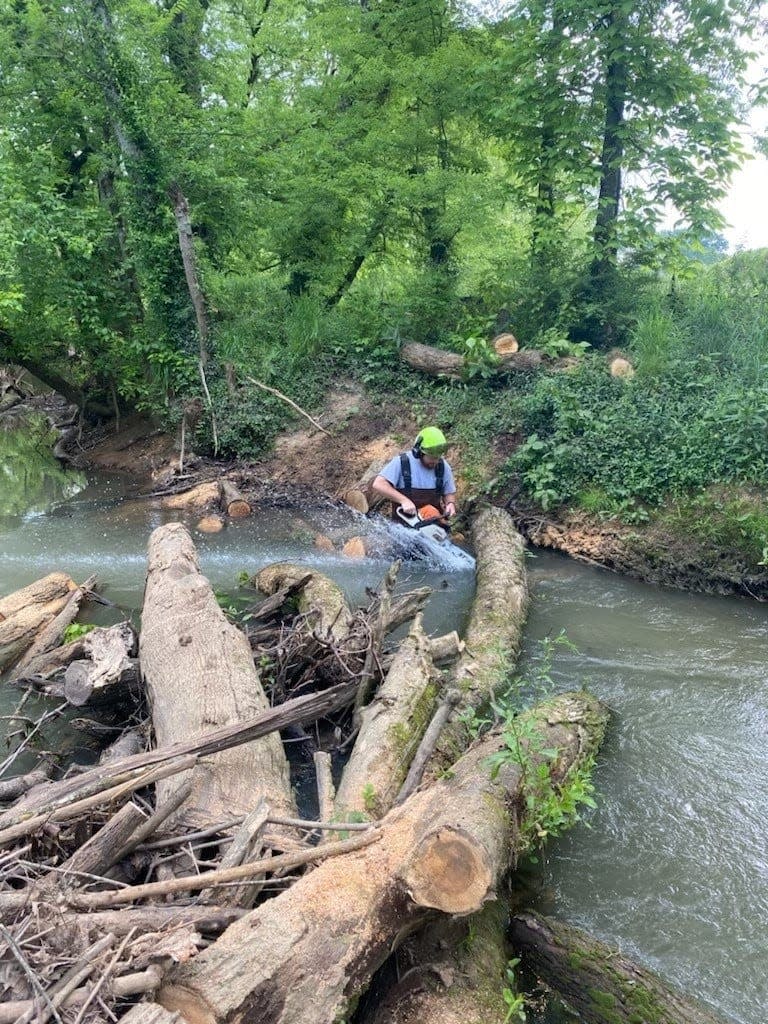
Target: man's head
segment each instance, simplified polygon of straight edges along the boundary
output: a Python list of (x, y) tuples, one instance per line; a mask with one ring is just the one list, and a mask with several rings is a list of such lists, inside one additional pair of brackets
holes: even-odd
[(421, 430), (414, 443), (413, 452), (416, 458), (421, 459), (424, 465), (431, 469), (444, 454), (448, 447), (445, 436), (440, 429), (433, 427), (426, 427)]

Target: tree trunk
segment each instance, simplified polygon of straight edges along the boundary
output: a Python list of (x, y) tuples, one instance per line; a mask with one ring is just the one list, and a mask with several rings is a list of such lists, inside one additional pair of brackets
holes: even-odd
[(243, 496), (237, 487), (231, 481), (223, 480), (220, 483), (222, 495), (222, 508), (230, 518), (243, 518), (249, 516), (252, 511), (251, 505)]
[(360, 729), (350, 758), (344, 769), (335, 800), (335, 821), (350, 821), (352, 812), (365, 814), (372, 819), (382, 817), (391, 808), (405, 777), (421, 737), (429, 722), (436, 698), (435, 672), (430, 655), (429, 639), (424, 635), (419, 615), (408, 636), (401, 644), (384, 681), (372, 701), (360, 710)]
[(46, 626), (61, 612), (69, 599), (69, 593), (77, 588), (75, 582), (64, 573), (53, 573), (24, 588), (0, 599), (0, 671), (17, 660), (35, 641), (40, 630)]
[[(154, 531), (149, 541), (149, 562), (140, 641), (140, 659), (152, 709), (153, 721), (158, 748), (202, 734), (212, 729), (250, 718), (269, 708), (246, 637), (224, 617), (207, 580), (200, 573), (194, 546), (186, 529), (179, 524), (169, 524)], [(296, 817), (287, 764), (279, 737), (273, 734), (204, 759), (193, 770), (193, 793), (177, 814), (188, 827), (204, 827), (238, 814), (247, 814), (261, 798), (266, 799), (275, 814)], [(173, 778), (158, 785), (157, 803), (166, 802), (182, 781)]]
[(499, 735), (489, 735), (455, 765), (451, 773), (389, 813), (382, 823), (380, 841), (359, 851), (325, 862), (289, 889), (231, 926), (217, 942), (169, 976), (157, 1000), (169, 1009), (178, 1009), (193, 1024), (242, 1021), (257, 1024), (330, 1024), (345, 1016), (375, 970), (405, 935), (437, 912), (462, 915), (476, 910), (495, 895), (495, 887), (524, 844), (527, 786), (545, 760), (537, 750), (554, 747), (560, 752), (552, 764), (553, 782), (563, 781), (568, 770), (592, 755), (605, 727), (606, 714), (594, 698), (581, 694), (560, 696), (522, 718), (521, 734), (535, 738), (523, 746), (522, 764), (507, 760), (493, 777), (486, 759), (506, 745)]
[(482, 710), (505, 682), (519, 652), (528, 605), (528, 593), (525, 563), (525, 543), (506, 511), (496, 508), (486, 508), (472, 520), (471, 535), (477, 560), (476, 569), (477, 587), (465, 636), (466, 648), (451, 673), (454, 683), (464, 696), (452, 715), (437, 744), (432, 770), (438, 770), (453, 761), (468, 745), (470, 738), (465, 713)]
[[(400, 357), (406, 364), (431, 376), (456, 378), (461, 380), (468, 365), (465, 357), (456, 353), (414, 342), (407, 342), (400, 350)], [(499, 362), (493, 369), (495, 373), (519, 372), (535, 370), (542, 366), (543, 358), (539, 351), (530, 349), (507, 354)]]
[(200, 283), (194, 246), (194, 236), (190, 216), (188, 202), (178, 183), (174, 181), (169, 185), (168, 193), (172, 203), (177, 229), (180, 251), (189, 295), (195, 314), (198, 336), (200, 366), (205, 367), (208, 360), (208, 342), (209, 328), (204, 296)]
[(573, 927), (530, 912), (513, 916), (510, 932), (513, 945), (522, 957), (523, 964), (555, 990), (578, 1015), (592, 1024), (634, 1024), (639, 1021), (661, 1024), (722, 1024), (722, 1020), (706, 1008), (677, 992), (652, 972), (630, 961), (619, 952)]

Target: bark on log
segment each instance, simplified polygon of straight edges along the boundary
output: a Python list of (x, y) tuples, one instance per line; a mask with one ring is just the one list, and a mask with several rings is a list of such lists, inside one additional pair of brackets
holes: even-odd
[(146, 815), (133, 803), (129, 802), (119, 809), (89, 840), (76, 850), (74, 854), (65, 861), (61, 868), (75, 875), (79, 874), (102, 875), (119, 859), (120, 853), (129, 838), (146, 819)]
[[(347, 633), (352, 620), (352, 616), (342, 591), (335, 583), (321, 573), (311, 571), (310, 578), (302, 588), (298, 604), (300, 614), (314, 613), (313, 628), (318, 635), (324, 637), (329, 635), (336, 640), (342, 639)], [(251, 581), (259, 590), (268, 595), (274, 594), (285, 586), (298, 582), (308, 575), (307, 568), (289, 563), (276, 563), (263, 567)]]
[[(225, 618), (206, 579), (200, 573), (194, 546), (188, 531), (179, 524), (169, 524), (154, 531), (149, 541), (149, 560), (140, 645), (140, 660), (150, 700), (157, 745), (161, 748), (219, 727), (246, 720), (269, 707), (245, 636)], [(288, 766), (279, 737), (273, 734), (201, 760), (193, 771), (193, 792), (174, 818), (190, 827), (202, 827), (238, 813), (247, 814), (260, 798), (265, 798), (275, 813), (297, 817), (290, 785)], [(182, 781), (174, 778), (158, 786), (157, 803), (168, 801)]]
[(250, 503), (245, 499), (237, 487), (230, 480), (221, 480), (220, 484), (222, 497), (222, 505), (223, 509), (230, 518), (243, 518), (247, 517), (251, 514), (252, 510)]
[(522, 957), (523, 963), (560, 995), (579, 1016), (593, 1024), (634, 1024), (639, 1021), (661, 1024), (724, 1024), (722, 1019), (700, 1004), (676, 991), (651, 971), (632, 962), (616, 950), (573, 927), (537, 914), (528, 912), (513, 916), (510, 929), (512, 944)]
[(76, 583), (64, 573), (52, 573), (44, 578), (0, 600), (0, 672), (13, 663), (33, 644), (38, 634), (66, 605), (70, 592), (76, 589)]
[(437, 637), (430, 638), (429, 643), (430, 654), (435, 664), (442, 664), (454, 661), (463, 653), (466, 648), (466, 643), (461, 639), (455, 630), (447, 634)]
[(462, 716), (469, 710), (477, 710), (486, 705), (503, 683), (519, 652), (528, 604), (528, 593), (525, 562), (525, 543), (508, 514), (500, 508), (483, 509), (473, 520), (471, 530), (473, 547), (476, 553), (476, 591), (465, 636), (466, 649), (452, 671), (453, 684), (463, 693), (462, 702), (452, 713), (436, 747), (434, 771), (452, 762), (467, 746), (470, 738), (466, 721)]
[(70, 592), (67, 602), (62, 609), (38, 634), (34, 642), (15, 666), (12, 676), (14, 680), (25, 674), (37, 674), (42, 666), (46, 663), (50, 653), (61, 644), (66, 629), (76, 619), (83, 601), (94, 587), (97, 579), (96, 575), (92, 575), (81, 586)]
[[(495, 885), (520, 848), (527, 782), (534, 778), (542, 756), (529, 747), (526, 757), (531, 770), (507, 762), (492, 779), (485, 760), (504, 745), (498, 736), (488, 736), (455, 765), (452, 773), (389, 813), (381, 825), (382, 840), (363, 850), (323, 864), (285, 892), (232, 925), (216, 943), (168, 975), (157, 1000), (169, 1009), (179, 1009), (190, 1024), (243, 1021), (255, 1024), (329, 1024), (342, 1018), (389, 952), (410, 931), (438, 911), (459, 915), (476, 910), (494, 895)], [(573, 765), (592, 755), (604, 728), (606, 716), (598, 702), (587, 694), (563, 695), (528, 713), (527, 724), (521, 721), (521, 735), (536, 736), (535, 749), (558, 747), (559, 757), (551, 764), (554, 782), (561, 781)]]
[(0, 803), (9, 803), (19, 798), (36, 786), (48, 782), (53, 768), (53, 761), (45, 760), (30, 772), (23, 775), (0, 780)]
[(354, 820), (353, 812), (365, 814), (371, 818), (381, 818), (391, 807), (407, 774), (410, 763), (429, 722), (435, 703), (437, 690), (434, 667), (430, 655), (430, 641), (424, 634), (419, 616), (415, 621), (408, 636), (402, 642), (386, 677), (372, 701), (361, 709), (359, 732), (350, 758), (344, 769), (335, 800), (335, 820)]
[(111, 701), (125, 690), (138, 682), (138, 670), (135, 660), (137, 637), (129, 622), (124, 622), (108, 628), (95, 628), (83, 638), (84, 659), (71, 662), (64, 674), (64, 694), (69, 703), (75, 706), (82, 706), (94, 697)]
[[(419, 343), (411, 342), (402, 346), (400, 350), (401, 359), (413, 368), (432, 376), (462, 379), (467, 367), (467, 361), (463, 355)], [(507, 354), (500, 359), (494, 369), (497, 374), (531, 371), (539, 368), (543, 362), (542, 354), (536, 350), (525, 350)]]
[(189, 510), (198, 512), (219, 505), (221, 493), (219, 481), (206, 481), (191, 489), (174, 495), (168, 495), (163, 498), (161, 503), (163, 508), (178, 510)]

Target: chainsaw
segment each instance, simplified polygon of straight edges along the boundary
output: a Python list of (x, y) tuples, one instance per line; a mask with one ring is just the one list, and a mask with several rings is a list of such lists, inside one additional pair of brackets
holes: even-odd
[(458, 563), (462, 567), (472, 568), (475, 564), (473, 557), (452, 542), (450, 536), (450, 528), (447, 518), (434, 506), (428, 505), (413, 513), (406, 513), (400, 505), (396, 510), (397, 519), (406, 527), (416, 532), (415, 540), (426, 555), (448, 555), (451, 561)]

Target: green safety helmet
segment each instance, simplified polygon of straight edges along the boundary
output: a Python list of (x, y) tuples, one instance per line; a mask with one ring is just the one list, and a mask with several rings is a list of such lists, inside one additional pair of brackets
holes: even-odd
[(435, 427), (430, 426), (422, 429), (416, 439), (413, 451), (418, 458), (422, 453), (430, 456), (437, 457), (441, 456), (447, 451), (448, 445), (445, 436), (441, 430)]

